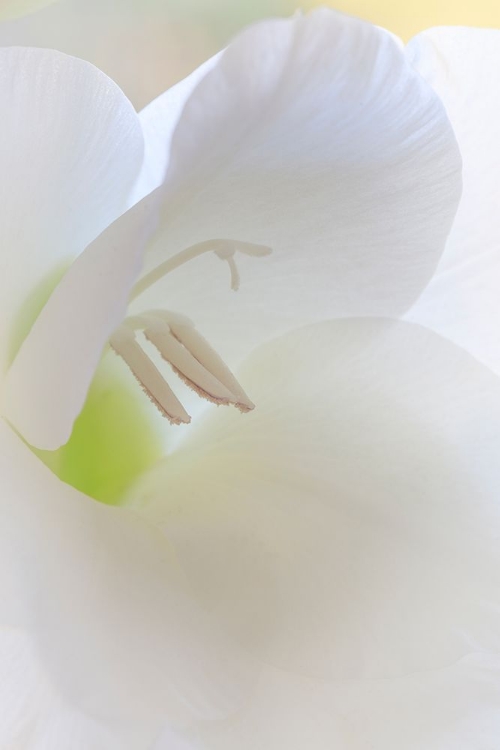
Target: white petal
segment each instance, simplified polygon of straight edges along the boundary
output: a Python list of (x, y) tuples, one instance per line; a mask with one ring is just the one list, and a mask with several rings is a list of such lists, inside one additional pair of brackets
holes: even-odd
[[(1, 50), (0, 96), (4, 102), (5, 113), (0, 124), (0, 197), (3, 207), (0, 240), (3, 251), (0, 352), (3, 370), (22, 340), (20, 323), (52, 278), (124, 210), (142, 159), (143, 139), (139, 121), (129, 101), (106, 76), (87, 63), (52, 51), (14, 48)], [(46, 448), (58, 447), (70, 434), (72, 421), (78, 413), (106, 338), (99, 341), (88, 327), (110, 322), (110, 308), (120, 306), (107, 291), (111, 288), (123, 308), (126, 303), (126, 286), (122, 279), (138, 272), (137, 249), (131, 259), (125, 258), (118, 243), (112, 247), (112, 269), (109, 256), (98, 256), (103, 247), (99, 243), (68, 272), (69, 281), (57, 291), (55, 303), (41, 316), (22, 345), (9, 372), (2, 392), (3, 412), (28, 439)], [(91, 291), (82, 282), (82, 271), (91, 277)], [(131, 227), (128, 216), (121, 225), (122, 231)], [(110, 283), (110, 269), (116, 286)]]
[[(74, 259), (123, 210), (142, 161), (143, 139), (139, 121), (129, 101), (107, 77), (85, 62), (53, 52), (41, 50), (1, 49), (0, 97), (3, 97), (5, 113), (0, 124), (0, 193), (4, 217), (0, 228), (3, 257), (1, 306), (3, 361), (9, 356), (9, 344), (19, 333), (15, 317), (35, 303), (34, 298), (56, 271)], [(131, 216), (125, 217), (111, 243), (102, 237), (71, 268), (65, 280), (28, 335), (9, 372), (3, 394), (3, 412), (29, 441), (49, 450), (68, 440), (73, 420), (79, 412), (102, 349), (111, 330), (126, 309), (128, 288), (140, 269), (141, 249), (136, 224), (140, 205)], [(125, 239), (134, 244), (128, 253)], [(142, 235), (148, 227), (140, 225)], [(101, 339), (94, 334), (102, 329)]]
[[(152, 192), (108, 228), (86, 250), (70, 268), (37, 319), (8, 374), (4, 390), (3, 413), (29, 443), (45, 450), (56, 450), (69, 439), (75, 419), (80, 411), (103, 349), (110, 335), (123, 319), (127, 310), (129, 293), (141, 269), (145, 246), (156, 228), (158, 195)], [(131, 200), (141, 199), (161, 182), (165, 173), (169, 142), (166, 129), (173, 130), (185, 100), (196, 83), (214, 62), (215, 57), (169, 92), (159, 103), (153, 102), (151, 111), (147, 108), (140, 118), (146, 140), (146, 155), (141, 174), (134, 188)], [(158, 117), (162, 121), (161, 148), (156, 127)]]
[(164, 527), (204, 606), (219, 617), (221, 629), (262, 659), (290, 671), (323, 678), (372, 679), (399, 677), (407, 672), (443, 668), (472, 651), (500, 650), (500, 509), (498, 504), (500, 432), (500, 388), (497, 378), (456, 347), (421, 327), (380, 321), (354, 320), (328, 323), (298, 330), (257, 350), (239, 373), (239, 379), (256, 404), (256, 411), (244, 416), (221, 410), (209, 414), (190, 439), (147, 479), (134, 497), (136, 509)]
[(228, 281), (218, 261), (208, 256), (195, 262), (138, 299), (137, 308), (164, 305), (192, 316), (212, 343), (230, 361), (249, 351), (256, 343), (298, 323), (343, 315), (397, 314), (410, 305), (430, 277), (441, 254), (458, 200), (460, 188), (460, 161), (454, 136), (440, 101), (410, 65), (403, 50), (390, 34), (355, 19), (324, 9), (308, 15), (258, 24), (240, 35), (193, 92), (184, 109), (172, 141), (164, 217), (165, 227), (147, 258), (148, 268), (182, 248), (210, 239), (226, 238), (270, 246), (275, 251), (270, 259), (241, 259), (241, 288), (236, 298), (227, 295)]
[(168, 164), (172, 137), (187, 100), (195, 88), (202, 79), (216, 64), (221, 54), (221, 52), (208, 60), (187, 77), (158, 97), (143, 109), (139, 114), (145, 142), (145, 154), (143, 166), (132, 197), (133, 202), (139, 200), (160, 185), (164, 180)]
[(500, 64), (500, 31), (456, 28), (437, 28), (419, 35), (409, 44), (408, 53), (419, 71), (442, 98), (455, 131), (463, 158), (463, 195), (445, 252), (435, 277), (408, 316), (411, 320), (425, 324), (464, 347), (481, 361), (500, 373), (500, 340), (498, 335), (500, 324), (500, 217), (498, 209), (500, 198), (499, 176), (500, 172), (500, 149), (498, 141), (500, 126), (500, 88), (498, 84), (498, 71)]
[(124, 210), (127, 197), (141, 165), (143, 146), (142, 132), (132, 105), (108, 78), (88, 63), (51, 50), (12, 48), (2, 48), (0, 52), (0, 100), (2, 111), (0, 122), (0, 203), (2, 207), (2, 220), (0, 224), (1, 270), (0, 321), (0, 372), (4, 371), (13, 347), (21, 341), (11, 341), (17, 334), (19, 314), (37, 294), (37, 290), (66, 265), (113, 220)]
[[(174, 120), (193, 80), (153, 106), (145, 128), (163, 134), (165, 142), (157, 162), (162, 170), (170, 143), (169, 168), (163, 189), (164, 227), (149, 256), (150, 266), (177, 250), (208, 239), (225, 238), (273, 247), (272, 258), (242, 260), (242, 290), (231, 300), (219, 290), (228, 288), (219, 263), (209, 256), (198, 260), (139, 298), (135, 309), (166, 306), (190, 314), (224, 358), (233, 361), (263, 340), (299, 322), (338, 315), (396, 313), (408, 306), (429, 278), (438, 259), (458, 200), (459, 158), (454, 137), (439, 100), (408, 63), (399, 44), (389, 34), (360, 21), (325, 10), (303, 17), (261, 24), (243, 33), (208, 72), (194, 74), (202, 79), (187, 102), (172, 139), (172, 115), (164, 116), (171, 103)], [(99, 355), (111, 330), (119, 321), (143, 243), (136, 241), (141, 222), (131, 232), (119, 222), (102, 240), (90, 264), (75, 267), (25, 343), (22, 362), (11, 375), (6, 414), (27, 440), (38, 447), (56, 449), (70, 434), (72, 422), (81, 407)], [(124, 266), (108, 284), (109, 305), (102, 302), (96, 275), (106, 281), (112, 274), (117, 236), (123, 244)], [(84, 339), (68, 343), (73, 324), (86, 331)], [(67, 300), (75, 295), (77, 301), (68, 321)], [(42, 370), (39, 383), (32, 385), (32, 372)], [(151, 186), (159, 178), (153, 171)]]
[(246, 712), (242, 712), (227, 721), (200, 724), (191, 732), (203, 750), (253, 750), (257, 747), (261, 750), (302, 750), (307, 746), (319, 750), (331, 750), (338, 747), (344, 750), (436, 750), (488, 750), (495, 747), (500, 731), (500, 660), (498, 656), (471, 656), (446, 669), (420, 673), (396, 680), (342, 682), (333, 685), (294, 677), (285, 673), (273, 672), (262, 682), (260, 692)]
[(204, 750), (205, 744), (200, 742), (192, 737), (191, 736), (187, 737), (185, 732), (180, 733), (167, 726), (158, 738), (154, 745), (149, 750)]
[(107, 341), (114, 330), (122, 321), (127, 311), (129, 291), (140, 272), (144, 248), (156, 225), (157, 193), (152, 193), (126, 213), (99, 236), (73, 263), (37, 318), (7, 374), (3, 396), (3, 413), (29, 443), (41, 449), (54, 450), (66, 443), (71, 434), (74, 421), (80, 412), (92, 379)]
[(73, 750), (146, 750), (155, 734), (143, 726), (139, 735), (131, 722), (123, 722), (110, 728), (72, 707), (57, 691), (47, 678), (46, 671), (39, 662), (32, 638), (20, 630), (0, 630), (0, 700), (2, 708), (0, 715), (0, 747), (19, 750), (53, 750), (58, 747)]
[(114, 724), (129, 723), (132, 730), (159, 731), (165, 720), (221, 716), (234, 705), (247, 683), (246, 663), (231, 651), (213, 630), (209, 619), (195, 604), (166, 538), (132, 512), (99, 504), (59, 481), (29, 450), (4, 423), (0, 421), (2, 491), (0, 501), (0, 572), (12, 584), (7, 588), (1, 580), (0, 622), (23, 629), (30, 637), (45, 677), (71, 709), (111, 729)]

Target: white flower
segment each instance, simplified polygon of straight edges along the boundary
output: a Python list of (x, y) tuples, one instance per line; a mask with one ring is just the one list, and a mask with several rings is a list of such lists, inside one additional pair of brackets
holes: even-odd
[[(484, 749), (500, 728), (498, 711), (500, 630), (497, 503), (500, 388), (497, 377), (453, 344), (415, 324), (394, 320), (410, 308), (431, 278), (446, 242), (460, 194), (460, 156), (443, 104), (421, 74), (439, 69), (426, 49), (429, 38), (450, 72), (477, 36), (476, 54), (468, 64), (481, 71), (482, 32), (438, 30), (411, 43), (410, 56), (390, 34), (326, 10), (308, 16), (261, 24), (244, 32), (226, 51), (136, 116), (126, 100), (107, 79), (85, 63), (41, 50), (1, 50), (0, 89), (6, 115), (0, 122), (2, 277), (3, 412), (1, 461), (2, 705), (0, 739), (4, 747), (143, 750), (189, 747), (240, 750), (295, 748), (457, 749)], [(166, 358), (204, 393), (245, 406), (240, 386), (190, 339), (176, 355), (173, 342), (188, 335), (171, 312), (187, 314), (231, 367), (257, 346), (238, 371), (238, 381), (258, 408), (245, 416), (230, 408), (205, 410), (181, 436), (176, 447), (129, 491), (122, 507), (105, 507), (62, 482), (37, 459), (9, 425), (37, 448), (56, 448), (67, 440), (108, 340), (173, 420), (188, 421), (188, 404), (174, 401), (153, 366), (153, 355), (133, 327), (144, 328), (168, 339)], [(10, 363), (9, 346), (13, 318), (45, 276), (78, 255)], [(213, 253), (198, 257), (145, 289), (136, 286), (142, 261), (147, 275), (177, 253), (195, 255), (208, 246), (229, 262), (234, 281), (233, 249), (271, 256), (240, 259), (241, 290), (230, 298)], [(115, 222), (133, 185), (137, 198), (156, 188)], [(189, 370), (202, 358), (216, 379), (207, 386), (206, 372)], [(451, 233), (446, 255), (463, 252), (458, 235)], [(465, 158), (470, 154), (458, 121), (455, 125)], [(465, 218), (470, 198), (466, 184), (460, 211)]]

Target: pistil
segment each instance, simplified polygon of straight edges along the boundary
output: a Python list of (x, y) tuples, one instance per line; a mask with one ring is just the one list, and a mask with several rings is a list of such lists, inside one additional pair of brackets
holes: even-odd
[(213, 239), (196, 244), (180, 252), (162, 263), (140, 279), (132, 291), (130, 300), (132, 301), (163, 277), (190, 261), (209, 252), (213, 252), (222, 260), (228, 262), (231, 273), (231, 288), (236, 291), (239, 286), (239, 275), (234, 258), (235, 253), (239, 252), (252, 257), (264, 257), (272, 253), (272, 249), (266, 246), (229, 239)]

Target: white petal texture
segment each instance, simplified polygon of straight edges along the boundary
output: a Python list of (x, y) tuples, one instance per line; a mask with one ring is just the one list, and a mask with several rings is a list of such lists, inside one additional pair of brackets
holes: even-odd
[[(384, 321), (348, 320), (322, 324), (296, 331), (257, 350), (239, 372), (240, 381), (253, 392), (259, 408), (245, 417), (224, 410), (209, 414), (188, 439), (130, 495), (134, 508), (164, 530), (205, 609), (219, 619), (220, 631), (266, 663), (345, 693), (351, 716), (371, 717), (375, 739), (391, 735), (384, 723), (393, 721), (390, 699), (381, 700), (378, 730), (370, 693), (375, 683), (396, 696), (398, 683), (403, 686), (401, 727), (421, 724), (430, 739), (456, 731), (458, 718), (480, 728), (474, 671), (460, 665), (455, 683), (453, 664), (481, 653), (486, 668), (494, 668), (487, 655), (500, 651), (499, 481), (500, 391), (496, 377), (455, 346), (418, 326)], [(446, 687), (447, 681), (456, 687), (458, 706), (464, 693), (472, 696), (469, 715), (460, 718)], [(342, 703), (332, 699), (328, 706), (329, 726), (344, 726)], [(351, 748), (362, 747), (363, 724), (352, 730)], [(443, 706), (442, 725), (434, 711), (436, 700)], [(498, 673), (494, 669), (491, 689), (498, 696)], [(288, 747), (273, 740), (261, 747)], [(262, 715), (261, 732), (266, 735), (266, 715)], [(413, 699), (419, 689), (425, 694), (421, 702)], [(416, 684), (401, 681), (415, 673)], [(427, 674), (420, 688), (418, 674)], [(311, 719), (305, 707), (303, 722)]]
[(500, 200), (500, 151), (498, 145), (498, 134), (500, 130), (500, 87), (497, 79), (500, 62), (500, 31), (459, 28), (436, 28), (417, 36), (409, 45), (409, 54), (418, 70), (435, 89), (443, 101), (457, 136), (463, 160), (463, 195), (444, 254), (435, 276), (409, 315), (409, 319), (426, 325), (459, 344), (500, 374), (500, 222), (499, 206)]
[[(0, 422), (0, 469), (2, 478), (0, 540), (2, 598), (0, 602), (0, 620), (4, 626), (18, 629), (34, 655), (43, 682), (36, 687), (36, 677), (18, 678), (17, 692), (8, 688), (13, 700), (1, 706), (8, 719), (19, 714), (15, 701), (23, 702), (22, 690), (38, 690), (40, 698), (24, 701), (40, 711), (39, 724), (46, 727), (51, 711), (64, 716), (63, 706), (107, 732), (125, 726), (143, 742), (148, 735), (152, 743), (166, 719), (177, 721), (188, 718), (220, 716), (233, 707), (247, 684), (247, 667), (242, 656), (233, 662), (231, 648), (222, 643), (207, 617), (191, 598), (189, 587), (165, 536), (131, 512), (102, 505), (62, 483), (35, 457), (4, 422)], [(28, 732), (33, 715), (25, 710), (20, 712), (25, 724), (19, 729)]]
[(13, 48), (0, 49), (0, 100), (2, 107), (0, 122), (0, 200), (2, 207), (0, 230), (2, 292), (1, 296), (0, 363), (3, 372), (9, 356), (8, 346), (18, 312), (43, 283), (70, 261), (113, 220), (122, 212), (141, 164), (143, 149), (142, 133), (132, 106), (112, 81), (90, 64), (49, 50)]
[(169, 89), (143, 109), (139, 115), (145, 142), (145, 156), (141, 173), (137, 182), (133, 196), (137, 201), (164, 182), (170, 154), (171, 140), (186, 102), (197, 85), (203, 78), (216, 64), (222, 53), (219, 53), (207, 61), (186, 78)]
[[(429, 280), (441, 253), (456, 207), (460, 190), (460, 161), (454, 137), (440, 102), (405, 58), (404, 50), (390, 34), (353, 18), (324, 9), (302, 16), (259, 24), (240, 35), (193, 92), (184, 109), (172, 141), (162, 231), (147, 257), (148, 268), (179, 250), (207, 239), (226, 238), (271, 246), (274, 254), (264, 261), (241, 260), (241, 287), (237, 298), (227, 298), (227, 278), (214, 257), (205, 257), (137, 300), (139, 305), (158, 306), (159, 301), (191, 316), (230, 362), (247, 353), (253, 345), (299, 323), (342, 315), (402, 313)], [(150, 123), (156, 106), (160, 124), (163, 116), (160, 97), (148, 110)]]
[[(159, 195), (150, 193), (164, 180), (168, 162), (170, 140), (184, 103), (197, 83), (216, 62), (217, 55), (199, 68), (188, 78), (172, 88), (161, 98), (162, 128), (158, 133), (158, 108), (154, 101), (152, 110), (155, 116), (150, 118), (147, 107), (141, 115), (141, 125), (147, 149), (140, 174), (136, 181), (130, 200), (139, 202), (103, 232), (70, 268), (32, 327), (31, 332), (9, 372), (5, 392), (5, 414), (29, 443), (46, 450), (56, 449), (69, 440), (74, 421), (81, 409), (105, 343), (126, 315), (129, 292), (140, 273), (145, 249), (157, 226)], [(33, 371), (38, 373), (35, 381), (32, 376)]]
[[(142, 163), (143, 141), (141, 126), (131, 104), (113, 82), (88, 63), (47, 50), (13, 48), (0, 50), (0, 100), (3, 104), (0, 126), (0, 175), (2, 274), (0, 353), (2, 370), (29, 330), (23, 330), (23, 317), (36, 303), (56, 277), (102, 230), (123, 212)], [(81, 403), (72, 407), (75, 396), (63, 389), (65, 377), (81, 371), (80, 379), (88, 373), (87, 388), (103, 346), (98, 340), (94, 357), (87, 355), (84, 335), (91, 324), (102, 326), (111, 319), (106, 291), (113, 283), (123, 308), (127, 300), (127, 271), (134, 279), (140, 268), (140, 247), (136, 231), (134, 252), (127, 266), (117, 233), (103, 254), (102, 241), (70, 270), (68, 285), (59, 292), (64, 302), (48, 313), (48, 321), (39, 321), (26, 341), (10, 371), (3, 398), (4, 412), (27, 437), (36, 443), (38, 422), (54, 419), (54, 431), (58, 426), (56, 405), (72, 415), (69, 425), (66, 416), (66, 440)], [(120, 224), (121, 234), (130, 233), (130, 216)], [(88, 284), (82, 285), (82, 269), (90, 278)], [(86, 308), (78, 303), (85, 292)], [(42, 447), (54, 448), (47, 439)], [(58, 400), (65, 395), (71, 405)], [(97, 297), (103, 308), (94, 304)], [(70, 281), (77, 275), (76, 286)], [(72, 362), (73, 372), (66, 373)]]
[(3, 413), (30, 444), (45, 450), (54, 450), (67, 442), (71, 434), (74, 421), (80, 412), (106, 343), (113, 331), (122, 321), (127, 311), (129, 292), (141, 269), (144, 249), (156, 226), (158, 194), (152, 193), (128, 211), (101, 234), (73, 263), (37, 318), (7, 374), (4, 389)]
[[(187, 313), (231, 365), (256, 346), (239, 370), (238, 381), (257, 406), (249, 415), (213, 407), (184, 430), (165, 458), (130, 487), (121, 508), (100, 504), (57, 479), (2, 418), (0, 428), (0, 750), (304, 750), (363, 750), (492, 750), (500, 731), (500, 504), (500, 383), (495, 374), (462, 348), (429, 329), (432, 317), (448, 336), (467, 346), (463, 333), (432, 311), (433, 289), (420, 298), (425, 326), (388, 319), (405, 313), (431, 278), (447, 239), (461, 190), (459, 147), (439, 95), (450, 84), (454, 63), (442, 70), (422, 38), (408, 52), (387, 32), (326, 9), (306, 16), (260, 24), (242, 33), (228, 49), (137, 116), (123, 94), (91, 65), (46, 50), (0, 50), (0, 92), (7, 114), (0, 122), (2, 289), (0, 334), (4, 372), (20, 342), (18, 317), (63, 267), (74, 261), (30, 330), (3, 382), (3, 413), (31, 444), (54, 449), (68, 438), (107, 340), (127, 314), (148, 310)], [(475, 192), (487, 155), (467, 134), (478, 123), (473, 115), (456, 126), (465, 157), (467, 186), (435, 288), (468, 264), (477, 239), (471, 225), (481, 221), (484, 252), (493, 257), (495, 238), (484, 190), (496, 191), (491, 177)], [(233, 246), (256, 256), (272, 247), (270, 258), (241, 258), (241, 292), (230, 300), (220, 264), (200, 250), (210, 247), (225, 261)], [(188, 247), (194, 259), (137, 297), (133, 289), (144, 260), (147, 271)], [(463, 32), (435, 32), (427, 38), (452, 39), (444, 58), (458, 55)], [(451, 120), (460, 122), (463, 95), (442, 93)], [(466, 286), (449, 302), (458, 310)], [(202, 370), (198, 348), (188, 362)], [(486, 143), (495, 146), (493, 131), (485, 127)], [(481, 332), (475, 354), (490, 340)], [(475, 327), (484, 319), (470, 306)], [(130, 201), (156, 188), (128, 210)], [(486, 97), (487, 75), (478, 87)]]
[[(174, 279), (141, 295), (133, 310), (167, 306), (192, 316), (226, 359), (233, 362), (261, 341), (299, 323), (340, 315), (401, 313), (410, 305), (430, 277), (439, 258), (457, 205), (460, 189), (460, 160), (455, 139), (440, 101), (409, 64), (400, 45), (388, 33), (347, 16), (326, 10), (287, 20), (262, 23), (242, 33), (229, 48), (178, 89), (154, 101), (143, 116), (148, 159), (137, 188), (141, 196), (145, 180), (154, 184), (167, 161), (168, 171), (161, 191), (163, 203), (162, 230), (157, 233), (147, 257), (148, 269), (175, 253), (203, 241), (224, 239), (270, 246), (274, 252), (269, 260), (243, 259), (243, 285), (236, 302), (227, 298), (227, 282), (213, 257), (202, 258), (176, 273)], [(112, 276), (113, 248), (119, 235), (122, 255), (134, 261), (142, 252), (135, 235), (116, 223), (93, 253), (96, 264), (80, 264), (92, 273), (81, 274), (79, 267), (62, 283), (69, 286), (50, 302), (35, 334), (27, 342), (11, 378), (16, 394), (9, 393), (9, 417), (30, 443), (51, 450), (67, 440), (73, 420), (82, 406), (95, 362), (120, 314), (133, 275)], [(83, 353), (60, 360), (52, 350), (60, 350), (61, 328), (68, 330), (66, 299), (76, 286), (82, 304), (73, 310), (88, 341), (76, 340), (72, 348)], [(30, 388), (31, 371), (40, 367), (41, 352), (51, 346), (45, 381), (57, 386)], [(109, 305), (93, 292), (95, 274), (109, 279)], [(63, 381), (71, 391), (65, 399), (53, 399)], [(55, 415), (49, 429), (41, 403)], [(179, 110), (194, 82), (200, 79), (179, 116)], [(84, 351), (87, 367), (81, 367)]]

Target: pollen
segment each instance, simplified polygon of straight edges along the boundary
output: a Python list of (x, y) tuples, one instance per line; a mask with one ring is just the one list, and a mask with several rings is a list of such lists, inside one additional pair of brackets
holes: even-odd
[(111, 347), (124, 361), (127, 365), (147, 396), (163, 415), (173, 424), (186, 424), (190, 422), (190, 417), (185, 410), (162, 375), (137, 341), (135, 332), (123, 324), (113, 335), (110, 340)]

